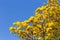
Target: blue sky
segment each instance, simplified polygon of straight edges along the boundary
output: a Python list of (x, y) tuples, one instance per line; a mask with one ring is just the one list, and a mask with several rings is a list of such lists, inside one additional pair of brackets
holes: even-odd
[(42, 6), (44, 2), (47, 2), (47, 0), (0, 0), (0, 40), (20, 40), (20, 38), (15, 35), (11, 34), (10, 35), (9, 27), (13, 25), (13, 22), (18, 21), (23, 21), (27, 19), (31, 16), (35, 14), (34, 13), (35, 9)]

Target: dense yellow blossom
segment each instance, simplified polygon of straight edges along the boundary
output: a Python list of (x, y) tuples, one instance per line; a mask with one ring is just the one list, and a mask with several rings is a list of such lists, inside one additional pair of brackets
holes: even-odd
[[(16, 33), (18, 37), (19, 36), (21, 39), (22, 40), (59, 40), (55, 38), (60, 38), (60, 5), (58, 1), (59, 0), (48, 0), (48, 3), (45, 5), (36, 9), (35, 14), (35, 15), (30, 17), (29, 19), (22, 22), (18, 21), (13, 23), (13, 27), (12, 25), (9, 30), (12, 32), (10, 33)], [(51, 39), (52, 38), (54, 39)]]

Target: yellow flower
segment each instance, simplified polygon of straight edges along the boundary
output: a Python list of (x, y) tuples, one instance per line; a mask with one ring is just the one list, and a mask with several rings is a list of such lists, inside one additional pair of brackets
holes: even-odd
[(45, 37), (45, 39), (47, 39), (51, 38), (51, 34), (49, 32)]
[(11, 26), (9, 30), (12, 31), (16, 29), (17, 28), (12, 27)]
[(36, 36), (37, 34), (37, 32), (35, 31), (33, 31), (33, 36)]
[(47, 39), (52, 38), (50, 37), (54, 37), (54, 34), (52, 33), (46, 33), (48, 34), (44, 37)]
[(39, 28), (42, 28), (42, 26), (37, 24), (38, 29)]
[(22, 22), (22, 25), (26, 27), (27, 26), (29, 25), (25, 22)]
[(13, 24), (18, 26), (21, 25), (21, 22), (14, 22)]
[(47, 32), (51, 29), (53, 28), (49, 27), (47, 29), (46, 27), (46, 32)]
[(41, 14), (38, 13), (34, 15), (37, 16), (35, 17), (40, 18)]
[(37, 33), (35, 32), (37, 31), (33, 31), (33, 34)]
[(34, 18), (33, 22), (38, 22), (38, 18)]
[(45, 20), (47, 16), (46, 14), (45, 14), (42, 15)]
[(42, 6), (40, 10), (42, 10), (46, 9), (47, 6)]
[(30, 26), (28, 26), (27, 25), (26, 30), (28, 30), (32, 27)]
[(47, 6), (42, 6), (41, 8), (37, 8), (35, 12), (38, 13), (42, 10), (46, 9)]
[(9, 33), (14, 33), (16, 29), (17, 28), (12, 27), (11, 26), (9, 30), (12, 32)]
[(31, 16), (29, 19), (30, 23), (34, 18), (34, 16)]
[(52, 21), (48, 23), (48, 25), (49, 27), (55, 25), (54, 22), (52, 22)]

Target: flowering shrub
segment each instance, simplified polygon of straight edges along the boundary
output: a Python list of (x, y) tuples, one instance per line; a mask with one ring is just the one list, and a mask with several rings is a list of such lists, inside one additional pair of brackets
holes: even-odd
[(35, 14), (35, 15), (30, 17), (29, 19), (22, 22), (17, 21), (19, 22), (15, 22), (13, 23), (15, 27), (11, 26), (9, 30), (12, 32), (10, 33), (14, 33), (22, 39), (20, 40), (58, 40), (58, 39), (60, 36), (60, 6), (58, 0), (48, 0), (48, 4), (45, 5), (41, 7), (36, 9)]

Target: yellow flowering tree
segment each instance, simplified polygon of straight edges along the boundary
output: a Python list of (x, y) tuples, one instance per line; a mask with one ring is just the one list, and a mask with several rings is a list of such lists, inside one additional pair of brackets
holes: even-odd
[(15, 33), (17, 36), (21, 38), (21, 40), (58, 40), (58, 39), (60, 36), (60, 5), (58, 1), (59, 0), (48, 0), (48, 3), (45, 5), (41, 7), (36, 9), (35, 14), (35, 15), (30, 17), (29, 19), (22, 22), (18, 21), (13, 23), (14, 26), (11, 26), (9, 30), (12, 32), (10, 33)]

